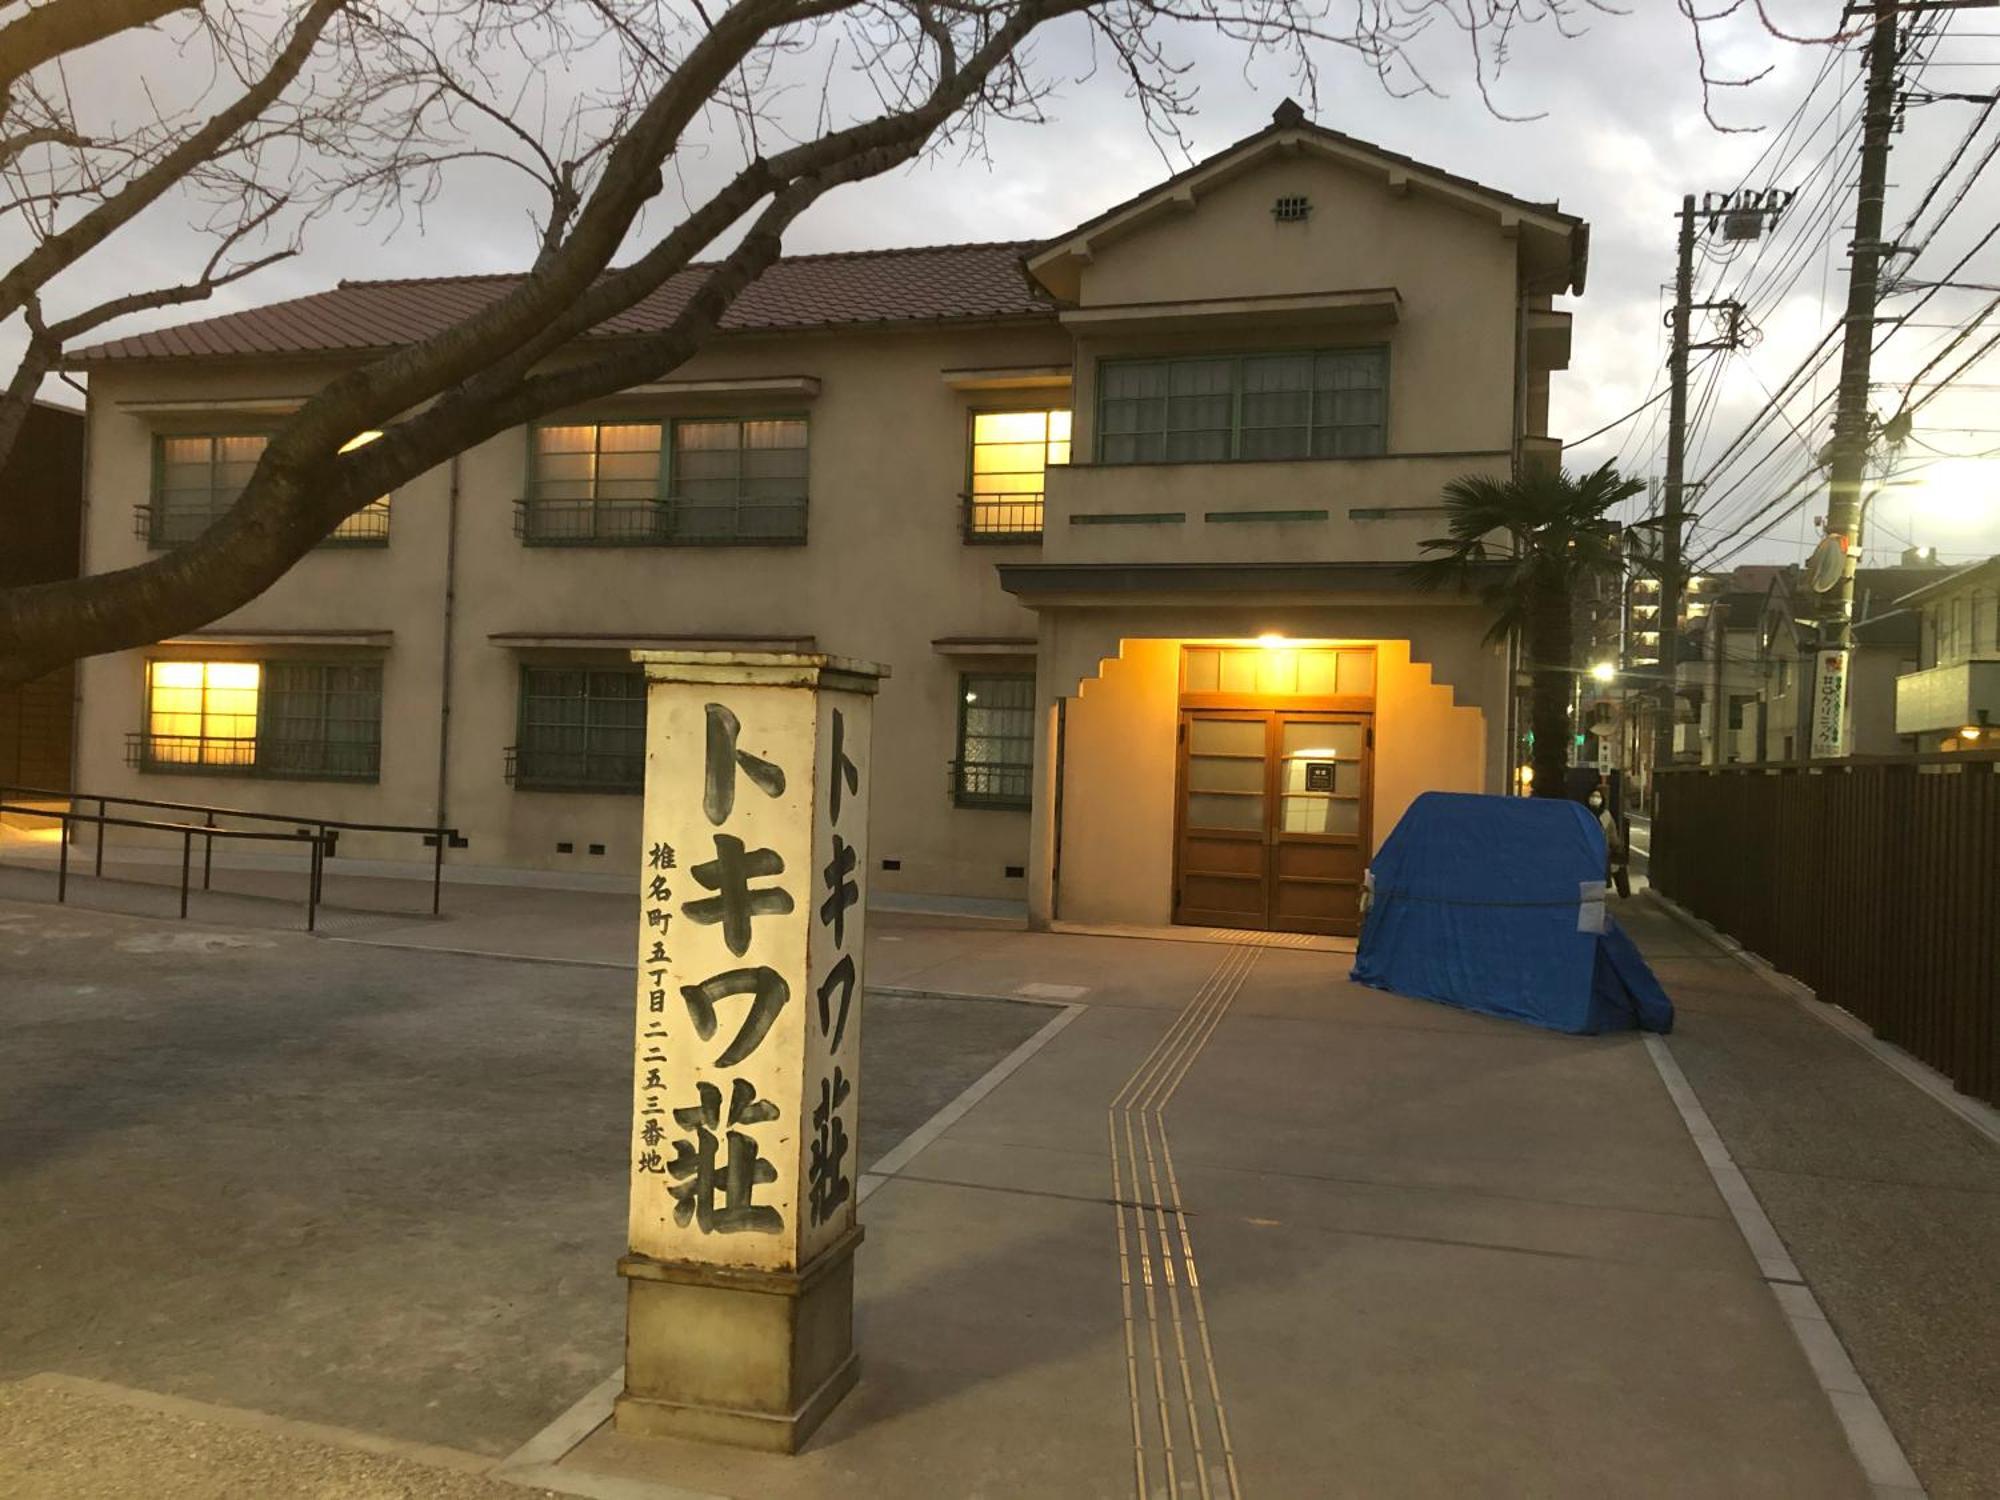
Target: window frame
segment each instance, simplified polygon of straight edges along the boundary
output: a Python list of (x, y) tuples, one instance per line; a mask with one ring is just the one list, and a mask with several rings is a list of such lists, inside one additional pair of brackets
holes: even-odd
[[(1390, 345), (1386, 340), (1354, 344), (1317, 345), (1293, 348), (1263, 347), (1230, 351), (1100, 357), (1095, 363), (1091, 441), (1092, 463), (1104, 467), (1129, 468), (1168, 464), (1215, 463), (1334, 462), (1391, 457), (1388, 441), (1392, 417), (1390, 398), (1392, 369)], [(1307, 391), (1306, 454), (1290, 456), (1244, 456), (1243, 449), (1244, 364), (1248, 361), (1276, 358), (1303, 358), (1310, 361), (1325, 356), (1347, 356), (1365, 354), (1377, 356), (1381, 369), (1379, 447), (1370, 453), (1321, 455), (1311, 452), (1317, 427), (1313, 410), (1318, 393), (1317, 386)], [(1175, 432), (1171, 425), (1159, 429), (1164, 455), (1158, 458), (1108, 459), (1104, 456), (1107, 436), (1123, 437), (1141, 434), (1107, 434), (1104, 416), (1106, 403), (1113, 398), (1106, 396), (1107, 372), (1121, 367), (1158, 366), (1169, 369), (1178, 363), (1228, 362), (1231, 366), (1229, 436), (1229, 454), (1215, 458), (1176, 458), (1164, 456), (1165, 440)], [(1171, 403), (1171, 376), (1168, 395), (1159, 399)], [(1272, 430), (1269, 424), (1252, 430)]]
[[(810, 415), (803, 411), (772, 411), (755, 413), (675, 416), (663, 421), (662, 475), (664, 487), (664, 523), (670, 539), (685, 544), (710, 545), (802, 545), (807, 539), (810, 500), (812, 439)], [(781, 501), (753, 501), (761, 509), (796, 502), (798, 513), (797, 535), (745, 535), (741, 529), (741, 513), (748, 497), (744, 493), (743, 455), (752, 451), (743, 444), (744, 429), (756, 423), (798, 423), (805, 440), (794, 450), (803, 456), (804, 472), (801, 478), (801, 494)], [(727, 536), (712, 534), (679, 535), (683, 509), (694, 505), (713, 506), (718, 502), (694, 502), (679, 493), (679, 433), (684, 426), (731, 423), (738, 429), (735, 507), (735, 530)]]
[[(134, 768), (144, 773), (379, 784), (382, 746), (383, 661), (321, 657), (248, 657), (202, 658), (179, 656), (145, 658), (140, 730), (132, 736), (128, 759)], [(325, 711), (328, 688), (320, 686), (320, 763), (302, 768), (273, 766), (267, 759), (267, 745), (312, 746), (313, 740), (280, 740), (269, 732), (272, 669), (359, 669), (373, 674), (374, 738), (370, 741), (336, 742), (323, 733), (332, 720)], [(253, 665), (259, 670), (251, 736), (208, 736), (207, 670), (214, 666)], [(200, 732), (193, 736), (168, 736), (155, 731), (155, 669), (161, 665), (193, 664), (203, 668)], [(351, 771), (328, 769), (327, 754), (336, 743), (366, 745), (366, 769)], [(161, 739), (194, 739), (198, 757), (190, 762), (160, 759), (154, 746)], [(248, 745), (248, 759), (210, 763), (204, 754), (209, 743)]]
[[(647, 697), (644, 669), (620, 664), (592, 663), (567, 664), (542, 661), (520, 663), (516, 678), (517, 711), (515, 744), (508, 752), (508, 779), (516, 791), (608, 795), (643, 795), (646, 757), (643, 710)], [(589, 739), (593, 727), (629, 729), (629, 725), (592, 726), (587, 706), (592, 700), (587, 688), (592, 675), (614, 674), (638, 683), (637, 701), (641, 704), (636, 778), (630, 781), (541, 775), (530, 769), (530, 756), (539, 752), (529, 745), (530, 680), (536, 673), (575, 673), (584, 677), (586, 711), (580, 726), (584, 734), (583, 749), (574, 753), (587, 767), (592, 755)], [(602, 701), (633, 702), (632, 694)]]
[[(183, 538), (169, 539), (164, 534), (165, 445), (170, 441), (203, 440), (212, 445), (226, 439), (263, 438), (267, 448), (277, 429), (273, 426), (253, 424), (239, 429), (211, 428), (183, 431), (155, 428), (151, 430), (151, 469), (142, 536), (151, 550), (160, 551), (182, 546), (199, 538), (229, 507), (215, 508), (212, 483), (207, 517), (200, 529)], [(386, 548), (390, 540), (393, 491), (374, 500), (347, 517), (314, 545), (315, 549)], [(211, 445), (210, 470), (215, 467)]]
[[(257, 775), (274, 779), (379, 783), (381, 762), (384, 673), (382, 662), (317, 657), (309, 658), (272, 658), (261, 661), (256, 747)], [(267, 733), (267, 725), (272, 724), (273, 670), (309, 669), (322, 677), (317, 687), (319, 736), (315, 739), (294, 740)], [(374, 707), (372, 740), (336, 741), (328, 732), (335, 720), (330, 708), (334, 691), (324, 675), (334, 670), (367, 672), (373, 675), (372, 699)], [(320, 763), (302, 769), (290, 766), (282, 768), (264, 763), (266, 744), (316, 748)], [(335, 748), (365, 748), (366, 770), (335, 770), (331, 764)], [(366, 723), (366, 719), (342, 721)]]
[[(1036, 699), (1036, 674), (1031, 670), (1026, 672), (988, 671), (960, 671), (956, 676), (956, 726), (951, 781), (954, 807), (964, 809), (1020, 811), (1032, 808)], [(996, 735), (989, 738), (1026, 741), (1025, 759), (1018, 761), (998, 760), (977, 762), (977, 769), (1004, 772), (1020, 772), (1024, 789), (1018, 796), (1006, 792), (976, 791), (968, 788), (967, 770), (975, 767), (967, 758), (967, 733), (975, 682), (992, 681), (1027, 684), (1026, 707), (1003, 706), (1003, 710), (1021, 711), (1026, 717), (1026, 735)]]
[[(526, 482), (515, 532), (524, 546), (674, 546), (803, 545), (808, 539), (811, 481), (812, 425), (809, 411), (791, 410), (704, 414), (641, 414), (533, 422), (524, 425)], [(589, 498), (557, 497), (544, 494), (539, 433), (549, 428), (586, 427), (594, 431), (592, 458), (602, 459), (601, 432), (606, 427), (654, 427), (660, 436), (651, 496), (644, 498), (606, 498), (596, 493), (599, 482), (594, 463)], [(801, 492), (782, 503), (796, 505), (796, 528), (768, 536), (744, 533), (740, 522), (744, 503), (741, 455), (748, 451), (742, 444), (742, 430), (755, 423), (798, 423), (805, 441), (795, 450), (805, 456)], [(677, 456), (680, 430), (689, 424), (733, 424), (738, 430), (734, 527), (727, 533), (691, 531), (684, 525), (687, 510), (697, 505), (718, 509), (720, 502), (694, 502), (680, 495)], [(537, 511), (550, 503), (586, 508), (590, 525), (574, 534), (538, 530)], [(613, 514), (644, 510), (644, 523), (628, 534), (606, 534), (601, 523), (608, 506)], [(776, 507), (781, 502), (763, 501), (761, 506)]]
[[(1028, 404), (1015, 403), (970, 406), (966, 409), (964, 486), (961, 531), (964, 542), (975, 545), (1012, 544), (1032, 544), (1041, 541), (1046, 523), (1046, 486), (1048, 469), (1057, 466), (1048, 459), (1048, 450), (1057, 440), (1050, 436), (1047, 420), (1060, 412), (1070, 417), (1070, 435), (1061, 441), (1070, 454), (1060, 467), (1068, 467), (1074, 460), (1074, 402), (1068, 405)], [(978, 520), (980, 497), (976, 467), (979, 418), (1032, 414), (1044, 417), (1042, 488), (1035, 501), (1036, 523), (1031, 529), (1002, 530), (979, 527)], [(987, 446), (1014, 446), (1006, 443)], [(1021, 503), (998, 500), (1002, 504)]]

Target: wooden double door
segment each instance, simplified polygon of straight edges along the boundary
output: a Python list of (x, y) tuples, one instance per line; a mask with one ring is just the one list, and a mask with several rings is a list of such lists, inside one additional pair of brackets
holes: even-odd
[(1183, 709), (1180, 723), (1174, 920), (1191, 925), (1349, 935), (1359, 932), (1361, 880), (1368, 859), (1372, 766), (1372, 714), (1254, 709)]

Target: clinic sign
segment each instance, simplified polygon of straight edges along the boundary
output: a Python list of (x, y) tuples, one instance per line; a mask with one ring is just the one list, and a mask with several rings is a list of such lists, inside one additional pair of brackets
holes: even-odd
[(1842, 649), (1825, 649), (1818, 653), (1814, 692), (1810, 755), (1814, 759), (1839, 757), (1846, 754), (1845, 720), (1846, 716), (1848, 652)]

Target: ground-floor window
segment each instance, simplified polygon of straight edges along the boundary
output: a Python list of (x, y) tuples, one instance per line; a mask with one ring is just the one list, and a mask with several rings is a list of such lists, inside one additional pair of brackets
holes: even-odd
[(377, 779), (380, 764), (382, 672), (379, 664), (272, 662), (265, 664), (256, 762), (260, 774), (317, 779)]
[(646, 687), (643, 672), (636, 668), (573, 668), (529, 666), (522, 668), (518, 742), (511, 753), (512, 779), (516, 787), (537, 790), (637, 793), (644, 790)]
[(148, 662), (145, 729), (134, 738), (134, 761), (142, 770), (373, 781), (379, 776), (382, 674), (380, 663), (164, 660)]
[(961, 675), (957, 747), (953, 768), (954, 799), (957, 805), (968, 807), (1028, 808), (1031, 798), (1034, 731), (1034, 678), (1032, 674), (970, 673)]

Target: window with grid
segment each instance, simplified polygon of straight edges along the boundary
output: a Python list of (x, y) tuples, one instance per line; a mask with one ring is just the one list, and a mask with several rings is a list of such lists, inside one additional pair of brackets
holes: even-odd
[(673, 424), (669, 524), (674, 539), (684, 541), (802, 541), (805, 535), (809, 453), (807, 422), (801, 418), (680, 421)]
[[(322, 545), (386, 545), (389, 536), (390, 516), (390, 498), (383, 496), (343, 519), (329, 535)], [(359, 434), (341, 447), (340, 452), (347, 453), (377, 440), (383, 435), (378, 429)]]
[(526, 789), (641, 792), (644, 784), (646, 685), (641, 670), (618, 668), (557, 668), (532, 666), (523, 668), (518, 739), (513, 760), (515, 785)]
[(531, 444), (531, 493), (527, 505), (523, 537), (530, 541), (645, 542), (659, 540), (662, 427), (658, 422), (545, 425), (533, 429)]
[(1032, 674), (963, 674), (960, 680), (957, 756), (954, 765), (954, 797), (958, 806), (1024, 808), (1030, 806), (1034, 739), (1034, 678)]
[(155, 546), (175, 546), (195, 539), (232, 506), (251, 477), (267, 445), (268, 437), (262, 434), (161, 436), (155, 438), (154, 480), (147, 529), (148, 538)]
[(147, 671), (146, 727), (140, 738), (139, 766), (149, 770), (201, 772), (253, 771), (256, 758), (261, 669), (257, 662), (149, 661)]
[(966, 514), (966, 532), (969, 539), (1038, 536), (1043, 527), (1045, 469), (1070, 462), (1071, 412), (1066, 409), (977, 412), (972, 418), (969, 489)]
[(264, 670), (256, 756), (257, 774), (296, 778), (376, 780), (380, 767), (382, 670), (379, 663), (266, 662)]
[(1098, 457), (1105, 464), (1323, 458), (1379, 454), (1385, 450), (1387, 350), (1370, 348), (1236, 356), (1104, 362), (1098, 374)]

